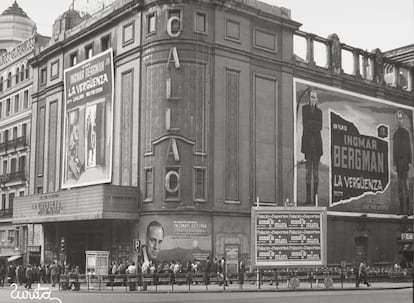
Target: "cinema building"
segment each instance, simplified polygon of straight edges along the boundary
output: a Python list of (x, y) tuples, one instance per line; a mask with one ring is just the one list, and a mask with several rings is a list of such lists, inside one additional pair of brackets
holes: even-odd
[[(326, 39), (299, 31), (301, 24), (291, 19), (289, 9), (272, 6), (256, 1), (145, 1), (122, 0), (75, 24), (69, 24), (74, 11), (67, 12), (55, 21), (51, 42), (30, 60), (34, 73), (31, 136), (29, 195), (15, 199), (13, 224), (41, 224), (43, 230), (42, 261), (48, 264), (54, 260), (85, 266), (85, 250), (108, 250), (112, 261), (136, 260), (135, 239), (145, 241), (146, 228), (153, 220), (163, 224), (164, 237), (158, 259), (163, 260), (205, 259), (209, 255), (228, 257), (229, 262), (250, 258), (251, 235), (250, 231), (251, 209), (254, 204), (283, 206), (287, 198), (299, 207), (306, 202), (305, 183), (306, 167), (301, 148), (303, 125), (302, 106), (307, 103), (310, 88), (316, 89), (323, 120), (321, 131), (323, 153), (319, 167), (318, 191), (311, 204), (328, 208), (328, 264), (355, 263), (365, 256), (370, 263), (393, 263), (399, 256), (399, 241), (412, 235), (412, 205), (401, 215), (396, 174), (391, 173), (393, 133), (396, 129), (395, 111), (400, 110), (412, 139), (413, 121), (413, 69), (402, 65), (408, 72), (410, 84), (406, 89), (387, 85), (383, 80), (383, 58), (381, 52), (366, 52), (342, 45), (335, 34)], [(353, 71), (346, 73), (341, 65), (341, 46), (357, 60)], [(321, 66), (314, 57), (314, 44), (323, 44), (327, 52), (325, 65)], [(305, 44), (304, 56), (294, 52), (297, 38)], [(330, 140), (345, 135), (351, 138), (348, 144)], [(413, 171), (409, 171), (409, 194), (412, 199)], [(339, 156), (333, 152), (339, 148)]]

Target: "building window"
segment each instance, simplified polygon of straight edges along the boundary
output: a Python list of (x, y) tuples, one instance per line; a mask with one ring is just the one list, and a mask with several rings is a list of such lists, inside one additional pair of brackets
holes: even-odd
[(3, 108), (3, 104), (4, 103), (0, 102), (0, 120), (2, 118), (3, 114), (2, 112)]
[[(4, 142), (8, 142), (9, 138), (9, 130), (5, 130), (4, 133)], [(7, 164), (7, 161), (6, 162)]]
[(52, 63), (51, 62), (50, 75), (51, 80), (53, 80), (57, 78), (58, 78), (59, 74), (59, 61), (56, 61)]
[(25, 78), (28, 79), (29, 77), (29, 65), (27, 65), (25, 71)]
[(134, 42), (134, 22), (132, 22), (123, 26), (123, 33), (122, 40), (123, 46), (125, 46)]
[(27, 109), (29, 106), (29, 97), (28, 90), (25, 90), (23, 94), (24, 94), (24, 99), (23, 101), (24, 109)]
[(101, 39), (101, 50), (104, 51), (110, 48), (111, 46), (111, 35), (109, 34), (104, 36)]
[[(0, 240), (1, 242), (5, 242), (6, 240), (6, 232), (5, 230), (1, 230), (0, 233)], [(3, 207), (2, 209), (4, 209)]]
[(10, 193), (9, 196), (9, 202), (8, 209), (11, 209), (9, 210), (13, 209), (13, 208), (15, 193)]
[(11, 81), (12, 75), (11, 77), (11, 72), (9, 72), (7, 78), (7, 88), (10, 88), (11, 86)]
[(227, 39), (240, 41), (240, 23), (236, 21), (232, 20), (226, 19), (225, 26), (225, 38)]
[(21, 156), (19, 159), (19, 171), (21, 172), (25, 172), (26, 164), (26, 156)]
[(37, 186), (36, 191), (38, 194), (44, 193), (43, 192), (43, 187), (41, 186)]
[(16, 158), (12, 158), (10, 164), (11, 162), (10, 173), (15, 173), (17, 170), (17, 160)]
[(17, 67), (15, 75), (15, 80), (17, 85), (19, 83), (19, 79), (20, 73), (19, 75), (20, 72), (18, 67)]
[(180, 199), (180, 182), (181, 184), (180, 177), (180, 168), (178, 167), (166, 167), (165, 172), (165, 200), (176, 201)]
[(27, 124), (25, 123), (23, 124), (22, 125), (22, 137), (26, 137), (27, 131)]
[(16, 139), (17, 137), (17, 126), (15, 126), (14, 128), (13, 126), (12, 133), (12, 139)]
[(93, 57), (93, 43), (86, 45), (85, 48), (85, 59), (89, 59), (89, 58)]
[(152, 201), (153, 199), (153, 168), (145, 168), (145, 189), (144, 200), (147, 201)]
[(156, 31), (156, 13), (154, 12), (152, 13), (147, 15), (147, 34), (154, 34)]
[(73, 52), (75, 53), (70, 54), (69, 59), (70, 60), (69, 65), (72, 66), (76, 65), (77, 63), (77, 52)]
[(255, 40), (255, 46), (259, 48), (266, 49), (264, 50), (276, 51), (276, 37), (274, 34), (265, 32), (257, 29), (255, 31), (255, 37), (254, 42)]
[(24, 80), (25, 66), (26, 65), (22, 65), (21, 67), (20, 74), (20, 81), (23, 81)]
[(3, 90), (3, 84), (4, 80), (3, 77), (0, 77), (0, 92), (4, 91)]
[(8, 233), (8, 240), (9, 242), (13, 242), (14, 240), (15, 235), (15, 231), (13, 230), (9, 230)]
[(8, 170), (7, 169), (8, 164), (7, 160), (3, 160), (3, 175), (6, 175)]
[(225, 114), (226, 118), (224, 134), (225, 132), (225, 179), (225, 200), (230, 201), (239, 201), (239, 126), (239, 108), (240, 100), (239, 96), (240, 92), (240, 78), (239, 71), (227, 70), (226, 73), (226, 103), (226, 112)]
[(194, 183), (193, 187), (194, 193), (194, 200), (197, 201), (205, 201), (206, 199), (206, 189), (205, 191), (206, 185), (206, 171), (205, 167), (194, 167)]
[(19, 95), (17, 95), (19, 94), (15, 95), (14, 111), (16, 113), (19, 111), (20, 105)]
[(195, 32), (200, 33), (207, 33), (207, 14), (202, 12), (195, 12)]
[(45, 67), (41, 69), (40, 72), (40, 83), (41, 85), (45, 85), (46, 84), (47, 76), (47, 72), (46, 67)]
[(10, 114), (11, 107), (10, 103), (10, 99), (9, 97), (6, 101), (6, 116), (9, 116)]

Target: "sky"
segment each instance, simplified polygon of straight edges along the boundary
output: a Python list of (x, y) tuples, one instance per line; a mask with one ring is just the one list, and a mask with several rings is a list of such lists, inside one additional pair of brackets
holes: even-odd
[[(263, 2), (290, 9), (292, 19), (302, 24), (301, 30), (326, 38), (333, 33), (337, 34), (341, 42), (354, 47), (370, 51), (376, 48), (385, 51), (414, 43), (414, 0), (295, 0), (262, 0)], [(71, 6), (72, 0), (17, 0), (19, 5), (37, 25), (38, 31), (41, 35), (51, 36), (53, 21)], [(114, 0), (75, 0), (75, 9), (92, 11), (106, 3), (112, 2)], [(0, 13), (13, 4), (14, 0), (0, 0)]]

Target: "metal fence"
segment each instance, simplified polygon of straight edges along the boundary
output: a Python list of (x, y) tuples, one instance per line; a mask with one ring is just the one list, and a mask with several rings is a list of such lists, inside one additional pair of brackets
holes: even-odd
[[(309, 288), (324, 287), (329, 288), (333, 286), (343, 288), (345, 283), (355, 283), (357, 278), (352, 268), (343, 270), (329, 271), (325, 270), (305, 271), (297, 270), (293, 271), (271, 270), (262, 270), (255, 272), (247, 272), (242, 275), (237, 273), (224, 275), (217, 273), (207, 273), (203, 272), (191, 273), (167, 273), (99, 275), (60, 275), (59, 290), (108, 291), (166, 291), (170, 292), (179, 291), (208, 291), (212, 289), (219, 290), (234, 289), (235, 286), (242, 290), (248, 285), (251, 289), (273, 288), (276, 291), (282, 288), (294, 288), (304, 287)], [(368, 276), (369, 282), (413, 282), (413, 275), (411, 270), (400, 270), (398, 271), (371, 271)]]

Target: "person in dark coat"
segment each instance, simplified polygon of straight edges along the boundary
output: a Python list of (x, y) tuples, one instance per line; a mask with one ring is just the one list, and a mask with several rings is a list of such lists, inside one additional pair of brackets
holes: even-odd
[(33, 270), (30, 264), (28, 264), (25, 275), (26, 281), (25, 288), (30, 289), (33, 281)]
[(5, 264), (1, 264), (0, 269), (0, 286), (2, 286), (3, 287), (5, 283), (6, 277), (6, 269), (4, 265)]
[[(318, 175), (319, 165), (320, 159), (323, 153), (321, 132), (322, 128), (322, 111), (317, 107), (318, 97), (316, 90), (312, 89), (309, 92), (309, 103), (302, 106), (302, 118), (303, 128), (301, 152), (305, 155), (306, 179), (306, 204), (316, 204), (319, 180)], [(313, 196), (312, 193), (312, 178), (313, 180)]]
[(400, 214), (405, 215), (409, 215), (410, 196), (408, 190), (408, 173), (412, 163), (412, 159), (411, 144), (410, 135), (408, 131), (404, 126), (404, 119), (402, 111), (398, 110), (396, 113), (398, 127), (394, 133), (393, 138), (393, 165), (398, 177), (398, 190), (400, 205)]

